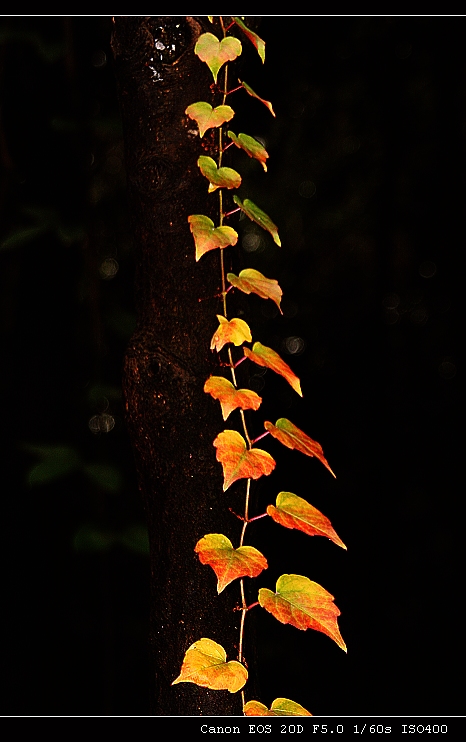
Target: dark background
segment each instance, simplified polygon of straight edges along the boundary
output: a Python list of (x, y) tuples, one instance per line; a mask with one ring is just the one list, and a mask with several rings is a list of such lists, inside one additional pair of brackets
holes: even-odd
[[(234, 161), (246, 180), (239, 195), (254, 199), (279, 225), (282, 249), (249, 221), (239, 222), (245, 264), (279, 280), (284, 293), (282, 318), (271, 303), (250, 298), (252, 336), (281, 353), (301, 378), (305, 400), (301, 400), (274, 374), (253, 373), (250, 385), (264, 396), (263, 418), (286, 416), (320, 442), (337, 478), (336, 482), (320, 464), (267, 439), (262, 444), (277, 460), (277, 470), (254, 489), (260, 513), (282, 488), (302, 496), (330, 517), (348, 552), (323, 539), (283, 529), (266, 518), (248, 528), (248, 540), (266, 553), (270, 567), (256, 584), (271, 588), (284, 571), (307, 575), (330, 591), (342, 613), (339, 622), (349, 655), (320, 633), (285, 627), (257, 608), (261, 700), (269, 705), (276, 696), (290, 697), (316, 714), (461, 714), (464, 710), (461, 670), (464, 665), (461, 554), (460, 413), (463, 395), (459, 340), (464, 261), (464, 137), (466, 122), (463, 18), (414, 17), (263, 17), (259, 32), (268, 44), (264, 68), (253, 51), (247, 54), (241, 75), (262, 97), (273, 101), (276, 117), (243, 93), (230, 102), (238, 112), (231, 129), (263, 138), (270, 155), (268, 174), (240, 152)], [(123, 353), (134, 324), (132, 285), (134, 264), (126, 203), (122, 136), (110, 46), (111, 18), (0, 18), (0, 286), (2, 347), (3, 487), (3, 688), (0, 704), (2, 714), (147, 714), (149, 709), (150, 673), (147, 650), (149, 574), (144, 521), (122, 409), (120, 386)]]

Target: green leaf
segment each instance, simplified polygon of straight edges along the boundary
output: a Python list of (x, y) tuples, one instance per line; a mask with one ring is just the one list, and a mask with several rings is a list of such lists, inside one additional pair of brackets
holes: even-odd
[(322, 632), (332, 639), (346, 652), (346, 646), (340, 633), (337, 622), (337, 618), (341, 613), (333, 601), (333, 596), (318, 584), (303, 576), (292, 574), (283, 574), (276, 583), (276, 594), (265, 588), (260, 588), (258, 598), (260, 605), (282, 623), (289, 624), (301, 630), (312, 629)]
[(295, 449), (308, 456), (318, 458), (321, 462), (336, 479), (336, 476), (330, 467), (323, 453), (322, 446), (311, 438), (286, 418), (281, 418), (277, 420), (275, 425), (268, 421), (264, 422), (264, 426), (267, 431), (284, 445), (291, 449)]
[(266, 62), (265, 61), (265, 42), (255, 33), (247, 27), (239, 17), (233, 17), (233, 19), (237, 25), (238, 25), (255, 47), (261, 59), (262, 63)]
[(266, 160), (269, 156), (263, 145), (251, 136), (241, 133), (237, 137), (232, 131), (228, 131), (227, 133), (229, 137), (234, 143), (236, 146), (244, 151), (251, 157), (258, 160), (266, 173), (267, 170)]
[(243, 87), (250, 96), (258, 100), (264, 104), (275, 118), (275, 114), (271, 102), (261, 98), (260, 96), (256, 94), (250, 86), (246, 83), (244, 81), (238, 80), (239, 84)]
[(88, 477), (101, 488), (109, 492), (117, 492), (121, 490), (122, 484), (122, 479), (121, 474), (117, 467), (109, 464), (104, 464), (98, 463), (84, 465), (83, 470)]
[(267, 508), (267, 513), (274, 521), (283, 526), (292, 529), (297, 529), (311, 536), (318, 535), (325, 536), (338, 545), (345, 549), (346, 547), (334, 530), (329, 519), (305, 500), (290, 492), (280, 492), (276, 499), (276, 506), (270, 505)]
[(230, 245), (235, 245), (238, 240), (238, 233), (232, 228), (227, 226), (223, 226), (215, 228), (214, 223), (209, 217), (202, 215), (190, 215), (188, 219), (195, 243), (196, 251), (196, 262), (208, 251), (218, 248), (222, 249)]
[(65, 446), (41, 445), (28, 445), (24, 448), (31, 453), (37, 455), (42, 461), (30, 469), (28, 476), (28, 483), (32, 486), (46, 484), (75, 472), (81, 467), (81, 463), (79, 455), (75, 449)]
[(41, 226), (27, 227), (20, 227), (16, 230), (12, 230), (8, 236), (1, 242), (0, 247), (6, 249), (18, 247), (31, 241), (48, 230), (48, 225), (39, 225)]
[(217, 449), (217, 459), (222, 465), (224, 477), (224, 483), (223, 490), (225, 491), (236, 481), (242, 478), (257, 479), (264, 475), (269, 475), (274, 469), (277, 462), (265, 451), (253, 448), (248, 450), (244, 439), (237, 431), (225, 430), (216, 437), (213, 444)]
[(217, 590), (219, 594), (224, 590), (226, 586), (236, 579), (247, 576), (252, 578), (257, 576), (268, 567), (267, 560), (258, 550), (251, 546), (242, 546), (237, 549), (233, 548), (231, 541), (225, 536), (221, 534), (208, 534), (197, 542), (195, 549), (202, 564), (206, 564), (212, 567), (218, 579)]
[(239, 318), (234, 318), (229, 321), (221, 315), (217, 315), (220, 324), (213, 336), (210, 347), (211, 350), (216, 349), (218, 353), (227, 343), (232, 343), (236, 346), (240, 346), (245, 342), (251, 342), (252, 338), (249, 326), (245, 321)]
[(280, 247), (281, 243), (279, 237), (277, 228), (268, 215), (264, 212), (251, 201), (245, 198), (242, 203), (237, 195), (233, 195), (233, 200), (239, 207), (249, 218), (271, 234), (275, 243)]
[(242, 52), (242, 46), (240, 41), (233, 36), (227, 37), (219, 41), (217, 37), (211, 33), (204, 33), (199, 38), (194, 48), (195, 53), (201, 60), (207, 64), (212, 73), (215, 84), (219, 70), (226, 62), (235, 60)]
[(212, 192), (220, 187), (231, 189), (238, 188), (241, 184), (241, 177), (239, 173), (233, 169), (228, 167), (222, 167), (218, 168), (216, 163), (211, 157), (205, 156), (199, 156), (197, 163), (202, 173), (209, 181), (209, 185), (208, 192)]
[(207, 638), (202, 638), (190, 646), (185, 654), (180, 674), (173, 682), (172, 685), (182, 682), (190, 682), (203, 687), (216, 690), (228, 690), (231, 694), (239, 691), (246, 684), (248, 673), (245, 667), (237, 661), (226, 661), (226, 653), (223, 647), (212, 640)]
[(289, 699), (283, 698), (276, 698), (272, 704), (270, 710), (262, 703), (253, 700), (246, 703), (243, 707), (244, 716), (313, 716), (306, 709), (299, 704)]
[(237, 277), (234, 273), (227, 273), (227, 279), (231, 285), (247, 294), (254, 293), (264, 299), (272, 299), (275, 303), (282, 314), (280, 304), (282, 296), (282, 291), (277, 280), (267, 278), (261, 273), (254, 269), (243, 269)]
[(285, 378), (294, 390), (302, 397), (302, 393), (299, 379), (292, 370), (273, 349), (263, 345), (259, 342), (255, 342), (252, 349), (244, 348), (244, 355), (257, 364), (264, 367), (269, 368)]
[(79, 528), (74, 537), (73, 541), (73, 545), (76, 551), (95, 552), (108, 552), (114, 546), (116, 541), (115, 536), (112, 532), (104, 530), (94, 525), (84, 525)]
[(150, 552), (149, 549), (149, 540), (147, 526), (144, 524), (134, 524), (129, 526), (118, 535), (118, 543), (120, 544), (130, 551), (142, 555), (148, 556)]
[(251, 390), (245, 389), (236, 389), (232, 383), (224, 377), (210, 376), (204, 386), (204, 392), (209, 393), (212, 397), (220, 402), (222, 411), (223, 419), (226, 420), (231, 412), (239, 407), (244, 410), (249, 409), (257, 410), (262, 402), (261, 397)]
[(195, 120), (199, 128), (200, 138), (202, 138), (207, 130), (211, 128), (218, 128), (224, 123), (230, 121), (234, 116), (234, 111), (229, 105), (220, 105), (214, 108), (208, 102), (199, 102), (189, 105), (185, 112), (191, 119)]

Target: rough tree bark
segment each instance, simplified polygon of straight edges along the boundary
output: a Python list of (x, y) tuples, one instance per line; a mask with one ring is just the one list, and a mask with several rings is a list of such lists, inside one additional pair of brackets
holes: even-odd
[(129, 198), (137, 254), (136, 298), (138, 322), (125, 358), (124, 383), (128, 425), (135, 453), (139, 483), (147, 512), (151, 555), (151, 593), (150, 641), (154, 661), (155, 683), (152, 714), (195, 715), (228, 715), (241, 713), (241, 695), (204, 689), (192, 684), (170, 685), (179, 673), (185, 651), (195, 641), (205, 636), (223, 644), (229, 660), (237, 657), (240, 612), (233, 609), (240, 603), (233, 589), (216, 596), (214, 573), (200, 563), (193, 550), (197, 540), (209, 532), (227, 533), (236, 538), (242, 525), (228, 511), (228, 503), (222, 493), (222, 476), (212, 443), (221, 428), (221, 417), (212, 399), (202, 391), (209, 374), (218, 372), (218, 361), (208, 348), (221, 307), (218, 296), (221, 286), (218, 251), (211, 252), (196, 264), (187, 216), (198, 212), (215, 218), (216, 199), (207, 196), (207, 186), (196, 164), (199, 154), (212, 154), (214, 137), (199, 138), (195, 124), (183, 113), (188, 105), (199, 100), (213, 101), (210, 70), (192, 52), (207, 19), (186, 17), (115, 17), (112, 43), (123, 118)]

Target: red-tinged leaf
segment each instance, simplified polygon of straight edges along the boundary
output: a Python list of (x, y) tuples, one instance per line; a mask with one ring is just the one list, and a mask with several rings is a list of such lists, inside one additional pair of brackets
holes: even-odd
[(267, 168), (266, 161), (269, 156), (262, 144), (252, 137), (242, 133), (240, 133), (237, 137), (231, 130), (226, 133), (236, 146), (244, 151), (251, 157), (258, 160), (261, 164), (265, 172), (267, 172)]
[(337, 618), (341, 613), (333, 601), (334, 597), (321, 586), (303, 576), (292, 574), (283, 574), (276, 583), (276, 594), (265, 588), (260, 588), (258, 600), (261, 606), (281, 622), (286, 624), (290, 624), (301, 630), (305, 630), (310, 628), (324, 633), (336, 642), (338, 646), (346, 652), (346, 646), (340, 633), (337, 622)]
[(244, 81), (238, 80), (239, 84), (243, 87), (250, 96), (257, 99), (265, 105), (269, 110), (275, 118), (275, 114), (271, 102), (261, 98), (260, 96), (256, 94), (250, 86), (246, 83)]
[(230, 540), (222, 534), (208, 534), (197, 542), (195, 549), (202, 564), (206, 564), (212, 567), (218, 579), (217, 591), (220, 595), (226, 586), (236, 579), (244, 577), (255, 577), (268, 567), (267, 560), (258, 550), (250, 546), (244, 546), (234, 549)]
[(216, 690), (227, 690), (231, 693), (235, 693), (243, 688), (248, 678), (248, 673), (245, 667), (237, 661), (226, 661), (226, 653), (223, 647), (212, 640), (207, 638), (202, 638), (190, 646), (185, 654), (180, 674), (173, 682), (172, 685), (183, 682), (190, 682), (203, 687)]
[(223, 419), (226, 420), (231, 412), (237, 408), (258, 410), (262, 400), (261, 397), (251, 390), (245, 389), (236, 389), (232, 383), (224, 377), (212, 376), (205, 382), (204, 388), (204, 392), (209, 393), (212, 397), (220, 402), (222, 411)]
[(238, 238), (238, 233), (232, 228), (227, 226), (223, 226), (215, 228), (214, 223), (209, 217), (202, 215), (190, 215), (188, 219), (195, 243), (196, 251), (196, 262), (208, 251), (218, 248), (222, 249), (230, 245), (236, 245)]
[(249, 218), (271, 234), (275, 243), (280, 247), (281, 244), (276, 225), (272, 221), (269, 216), (258, 207), (254, 203), (248, 199), (244, 199), (242, 203), (237, 195), (233, 195), (233, 200), (237, 205)]
[(299, 378), (295, 375), (291, 369), (281, 358), (278, 353), (256, 341), (253, 346), (252, 350), (244, 347), (244, 354), (251, 360), (257, 364), (271, 369), (284, 377), (295, 391), (301, 396), (303, 396), (301, 390)]
[(277, 462), (264, 450), (253, 448), (248, 451), (244, 438), (235, 430), (225, 430), (218, 435), (213, 444), (217, 449), (216, 458), (223, 466), (224, 483), (223, 490), (225, 491), (236, 481), (242, 478), (251, 479), (257, 479), (264, 475), (269, 475), (275, 468)]
[(276, 506), (270, 505), (267, 508), (267, 513), (277, 523), (291, 529), (297, 529), (311, 536), (318, 535), (325, 536), (338, 545), (345, 549), (346, 547), (334, 530), (329, 519), (305, 500), (290, 492), (280, 492), (277, 497), (276, 502)]
[(218, 72), (226, 62), (235, 60), (242, 52), (242, 46), (240, 41), (233, 36), (227, 37), (219, 41), (217, 37), (211, 33), (204, 33), (199, 38), (194, 48), (195, 53), (201, 60), (207, 64), (213, 75), (214, 82), (216, 83)]
[(283, 698), (276, 698), (272, 704), (270, 710), (263, 704), (257, 701), (248, 701), (243, 707), (243, 712), (245, 716), (312, 716), (312, 714), (299, 704), (289, 699)]
[(241, 29), (257, 50), (263, 64), (265, 61), (265, 42), (255, 33), (248, 28), (239, 17), (232, 17), (235, 22)]
[(194, 120), (195, 120), (199, 128), (200, 138), (202, 138), (207, 130), (211, 128), (217, 128), (229, 121), (234, 117), (234, 111), (229, 105), (220, 105), (214, 108), (207, 102), (202, 101), (189, 105), (184, 113)]
[(287, 419), (281, 417), (274, 426), (271, 422), (265, 421), (264, 426), (269, 433), (280, 441), (284, 445), (291, 449), (295, 449), (309, 456), (318, 458), (336, 479), (336, 476), (329, 465), (323, 453), (323, 450), (320, 444), (312, 439), (306, 434)]
[(241, 177), (239, 173), (233, 169), (228, 167), (222, 167), (218, 168), (216, 163), (211, 157), (205, 156), (199, 156), (197, 163), (202, 173), (209, 181), (209, 185), (208, 192), (212, 192), (220, 187), (230, 189), (238, 188), (241, 184)]
[(246, 134), (238, 134), (238, 136), (231, 131), (226, 132), (231, 140), (238, 148), (243, 150), (247, 154), (260, 162), (266, 173), (267, 171), (267, 166), (266, 161), (269, 155), (265, 148), (262, 144), (252, 137), (251, 137)]
[(217, 315), (220, 324), (213, 336), (210, 348), (218, 352), (223, 348), (225, 344), (232, 343), (236, 346), (240, 346), (245, 342), (251, 342), (252, 338), (250, 329), (246, 322), (239, 318), (234, 318), (229, 321), (221, 315)]
[(267, 278), (261, 273), (254, 269), (243, 269), (237, 277), (234, 273), (227, 273), (227, 280), (235, 287), (247, 294), (252, 292), (265, 299), (272, 299), (275, 303), (282, 314), (280, 304), (282, 296), (282, 291), (277, 280)]

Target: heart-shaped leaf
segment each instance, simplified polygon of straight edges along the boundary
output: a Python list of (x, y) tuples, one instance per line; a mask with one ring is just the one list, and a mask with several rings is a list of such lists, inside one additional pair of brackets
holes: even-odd
[(194, 48), (195, 53), (201, 60), (207, 64), (213, 75), (214, 82), (217, 83), (217, 76), (220, 69), (226, 62), (235, 60), (242, 53), (242, 46), (240, 41), (232, 36), (225, 38), (220, 41), (213, 33), (204, 33), (199, 38)]
[(303, 397), (299, 378), (295, 375), (291, 369), (281, 358), (278, 353), (256, 341), (253, 346), (252, 350), (244, 347), (244, 354), (251, 360), (257, 364), (271, 369), (277, 373), (283, 376), (297, 393)]
[(263, 64), (265, 61), (265, 42), (255, 33), (248, 28), (239, 17), (234, 17), (233, 19), (238, 26), (240, 27), (247, 37), (250, 40), (257, 50)]
[(261, 606), (281, 622), (286, 624), (290, 624), (301, 630), (312, 629), (322, 632), (332, 639), (346, 652), (346, 646), (340, 633), (337, 622), (337, 618), (341, 613), (333, 601), (334, 597), (321, 586), (303, 576), (292, 574), (283, 574), (276, 583), (276, 594), (265, 588), (260, 588), (258, 599)]
[(233, 169), (228, 167), (223, 167), (217, 168), (217, 165), (211, 157), (205, 156), (199, 156), (197, 163), (202, 173), (209, 181), (209, 187), (207, 191), (212, 192), (218, 188), (221, 187), (229, 189), (238, 188), (241, 184), (241, 177), (239, 173)]
[(188, 219), (195, 243), (196, 251), (196, 262), (207, 252), (214, 249), (219, 248), (223, 249), (227, 246), (236, 244), (238, 239), (238, 233), (232, 228), (227, 226), (223, 226), (215, 228), (214, 223), (209, 217), (202, 215), (190, 215)]
[(297, 529), (311, 536), (316, 535), (325, 536), (338, 545), (345, 549), (346, 547), (334, 530), (329, 519), (305, 500), (290, 492), (280, 492), (277, 497), (276, 502), (276, 506), (270, 505), (267, 508), (267, 513), (277, 523), (291, 529)]
[(216, 690), (227, 690), (231, 693), (235, 693), (243, 688), (248, 678), (248, 673), (245, 667), (237, 661), (226, 661), (226, 653), (223, 647), (212, 640), (207, 638), (202, 638), (190, 646), (185, 654), (180, 674), (173, 682), (172, 685), (183, 682), (190, 682), (203, 687)]
[(220, 324), (213, 336), (210, 347), (212, 351), (215, 349), (219, 352), (223, 348), (225, 344), (232, 343), (236, 346), (240, 346), (245, 342), (251, 342), (252, 338), (250, 329), (246, 322), (239, 318), (234, 318), (229, 321), (221, 315), (217, 315)]
[(235, 287), (247, 294), (252, 292), (265, 299), (272, 299), (276, 304), (281, 313), (280, 303), (282, 296), (282, 291), (277, 280), (267, 278), (261, 273), (254, 269), (243, 269), (237, 277), (234, 273), (227, 273), (227, 280)]
[(262, 144), (252, 137), (242, 133), (237, 136), (232, 132), (228, 130), (227, 134), (237, 147), (243, 150), (251, 157), (258, 160), (261, 164), (265, 172), (267, 171), (266, 161), (269, 156)]
[(274, 469), (277, 462), (265, 451), (253, 448), (248, 451), (244, 438), (235, 430), (225, 430), (216, 437), (213, 444), (217, 449), (216, 459), (222, 464), (224, 479), (223, 491), (225, 491), (236, 481), (242, 478), (251, 479), (257, 479), (264, 475), (269, 475)]
[(284, 445), (291, 449), (295, 449), (309, 456), (318, 458), (336, 479), (336, 476), (330, 467), (323, 453), (323, 450), (320, 444), (309, 437), (286, 418), (279, 418), (274, 426), (271, 422), (265, 421), (264, 426), (269, 433), (280, 441)]
[(244, 546), (234, 549), (230, 540), (222, 534), (208, 534), (197, 542), (195, 549), (202, 564), (206, 564), (212, 567), (218, 579), (217, 589), (218, 593), (222, 592), (226, 586), (236, 579), (247, 576), (255, 577), (268, 567), (267, 560), (258, 550), (251, 546)]
[(238, 80), (239, 84), (243, 87), (250, 96), (257, 99), (265, 105), (269, 110), (275, 118), (275, 114), (271, 102), (261, 98), (260, 96), (256, 94), (250, 86), (246, 83), (244, 81)]
[(233, 195), (233, 200), (239, 207), (249, 218), (271, 234), (275, 243), (279, 246), (281, 246), (281, 244), (277, 228), (268, 215), (264, 212), (251, 201), (245, 198), (242, 203), (237, 195)]
[(211, 128), (217, 128), (229, 121), (234, 117), (234, 111), (229, 105), (220, 105), (214, 108), (207, 102), (202, 101), (189, 105), (185, 112), (191, 119), (195, 120), (199, 128), (200, 138), (202, 138), (207, 130)]
[(272, 704), (270, 710), (263, 704), (257, 701), (248, 701), (243, 707), (244, 716), (313, 716), (306, 709), (299, 704), (289, 699), (283, 698), (276, 698)]
[(204, 392), (209, 393), (212, 397), (220, 402), (222, 411), (223, 419), (226, 420), (231, 412), (236, 408), (257, 410), (261, 404), (262, 398), (252, 391), (247, 389), (236, 389), (232, 383), (224, 377), (212, 376), (205, 382), (204, 388)]

